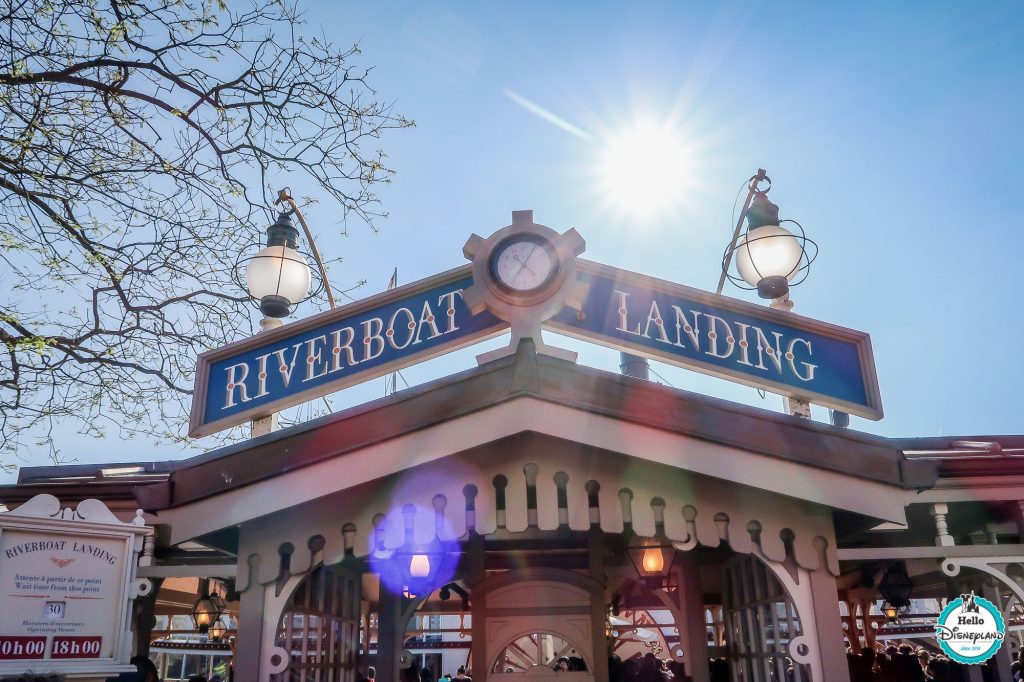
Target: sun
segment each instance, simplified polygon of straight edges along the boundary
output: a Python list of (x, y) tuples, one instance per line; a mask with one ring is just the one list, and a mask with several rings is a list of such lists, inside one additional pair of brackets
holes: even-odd
[(600, 191), (612, 208), (630, 217), (649, 218), (671, 211), (685, 199), (688, 186), (691, 182), (690, 169), (691, 153), (678, 133), (670, 126), (641, 121), (623, 134), (606, 136), (600, 155), (599, 164), (599, 179)]

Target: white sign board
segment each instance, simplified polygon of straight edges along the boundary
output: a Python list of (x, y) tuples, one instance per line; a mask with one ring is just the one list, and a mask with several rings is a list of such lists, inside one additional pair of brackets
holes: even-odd
[(35, 672), (104, 672), (110, 674), (126, 670), (131, 646), (130, 624), (131, 600), (150, 589), (147, 581), (135, 581), (135, 567), (144, 536), (149, 532), (138, 513), (133, 523), (122, 523), (99, 500), (83, 500), (75, 510), (61, 508), (57, 498), (40, 494), (12, 512), (0, 513), (0, 674)]

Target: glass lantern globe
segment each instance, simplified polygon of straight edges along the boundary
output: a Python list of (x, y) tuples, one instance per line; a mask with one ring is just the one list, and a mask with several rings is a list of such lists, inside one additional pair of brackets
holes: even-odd
[(215, 640), (219, 640), (223, 638), (227, 632), (227, 628), (222, 618), (218, 618), (208, 629), (208, 634), (211, 639)]
[(412, 578), (425, 578), (429, 577), (431, 570), (431, 564), (428, 555), (424, 554), (415, 554), (410, 558), (409, 573)]
[(661, 543), (640, 541), (638, 540), (627, 547), (628, 557), (636, 570), (639, 580), (653, 590), (658, 589), (668, 589), (671, 570), (674, 560), (675, 552), (671, 545)]
[(789, 231), (778, 225), (763, 225), (743, 234), (735, 251), (736, 265), (740, 276), (751, 286), (757, 288), (759, 296), (763, 298), (778, 298), (788, 293), (788, 283), (799, 270), (803, 253), (803, 249), (798, 239)]
[[(410, 598), (424, 597), (430, 594), (436, 587), (435, 580), (441, 557), (436, 555), (433, 556), (420, 552), (409, 555), (402, 553), (398, 555), (400, 564), (399, 569), (402, 573), (403, 583), (403, 594)], [(406, 565), (406, 556), (408, 560)]]
[(308, 294), (311, 287), (311, 270), (305, 258), (297, 250), (285, 245), (271, 245), (261, 250), (250, 261), (246, 269), (246, 283), (251, 296), (260, 301), (260, 309), (263, 314), (275, 318), (284, 317), (291, 311), (291, 307), (303, 300)]
[(664, 567), (664, 557), (659, 547), (651, 547), (644, 551), (641, 563), (642, 569), (645, 575), (660, 575)]
[(203, 592), (193, 607), (191, 615), (194, 624), (198, 632), (202, 634), (207, 634), (211, 625), (216, 622), (224, 611), (226, 606), (222, 597), (215, 592), (211, 594), (205, 584), (202, 588)]

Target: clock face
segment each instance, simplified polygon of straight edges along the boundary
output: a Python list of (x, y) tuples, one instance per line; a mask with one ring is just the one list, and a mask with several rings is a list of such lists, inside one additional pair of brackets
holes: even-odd
[(497, 245), (491, 256), (491, 275), (498, 284), (513, 292), (520, 293), (532, 292), (542, 288), (553, 280), (558, 270), (558, 260), (553, 248), (546, 240), (532, 235), (519, 235), (512, 237)]

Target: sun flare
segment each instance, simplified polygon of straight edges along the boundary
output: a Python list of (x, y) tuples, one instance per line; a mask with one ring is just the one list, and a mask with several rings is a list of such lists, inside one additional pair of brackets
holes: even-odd
[(684, 199), (690, 176), (689, 152), (679, 135), (671, 127), (641, 122), (627, 132), (606, 138), (599, 163), (601, 191), (612, 208), (635, 217), (650, 217), (673, 209)]

